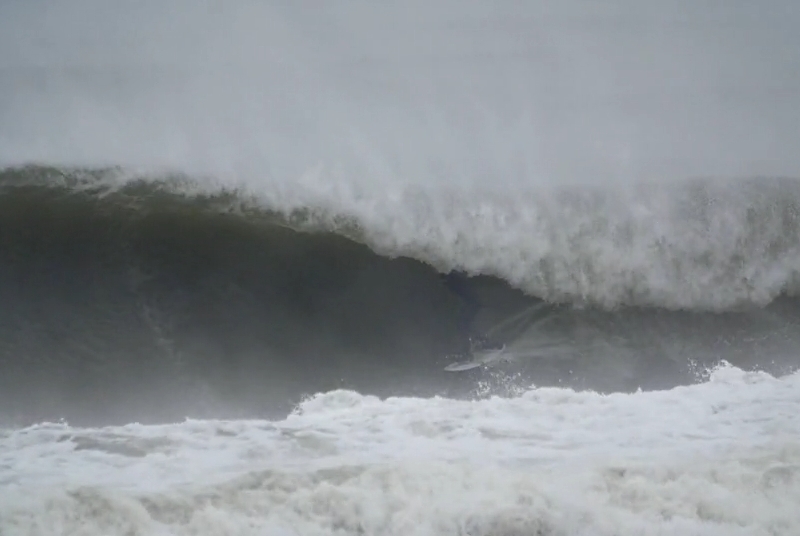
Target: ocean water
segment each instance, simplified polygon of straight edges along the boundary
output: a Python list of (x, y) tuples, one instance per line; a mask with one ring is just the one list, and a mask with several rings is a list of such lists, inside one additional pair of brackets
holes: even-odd
[[(369, 535), (751, 535), (790, 536), (800, 533), (800, 154), (800, 42), (796, 35), (800, 14), (792, 2), (640, 3), (435, 2), (319, 3), (182, 1), (123, 3), (40, 1), (0, 5), (0, 535), (165, 535), (170, 534)], [(507, 342), (515, 359), (457, 374), (443, 370), (464, 348), (463, 301), (443, 284), (440, 275), (459, 269), (481, 305), (474, 326)]]
[(555, 388), (529, 390), (517, 397), (467, 401), (438, 398), (378, 398), (340, 389), (310, 397), (284, 420), (190, 420), (175, 424), (151, 426), (136, 424), (99, 428), (75, 428), (65, 424), (44, 424), (5, 433), (0, 444), (3, 528), (8, 534), (553, 534), (686, 534), (743, 535), (792, 534), (800, 522), (800, 460), (797, 374), (780, 379), (722, 366), (703, 384), (657, 392), (606, 395)]

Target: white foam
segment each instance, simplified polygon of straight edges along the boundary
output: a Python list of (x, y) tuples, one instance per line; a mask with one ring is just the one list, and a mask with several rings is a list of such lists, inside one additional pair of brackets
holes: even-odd
[(800, 374), (778, 379), (725, 366), (714, 372), (707, 383), (660, 392), (604, 395), (560, 389), (530, 389), (517, 398), (494, 398), (472, 402), (443, 399), (392, 398), (384, 400), (343, 390), (313, 396), (283, 421), (192, 421), (171, 425), (78, 429), (56, 423), (7, 432), (0, 440), (0, 528), (4, 534), (61, 534), (79, 530), (84, 534), (447, 534), (648, 535), (757, 535), (794, 534), (800, 526)]
[(800, 184), (772, 181), (708, 181), (698, 184), (687, 183), (571, 188), (519, 187), (508, 193), (493, 187), (384, 187), (380, 195), (365, 194), (328, 186), (315, 190), (311, 184), (326, 184), (326, 178), (318, 176), (294, 187), (294, 197), (260, 190), (264, 204), (290, 211), (309, 206), (319, 207), (329, 215), (345, 215), (358, 223), (369, 246), (388, 256), (405, 255), (426, 261), (445, 271), (456, 268), (475, 274), (497, 275), (534, 296), (556, 301), (587, 302), (607, 307), (630, 304), (693, 309), (722, 310), (743, 304), (765, 305), (782, 292), (794, 293), (800, 286), (800, 221), (794, 215), (800, 199)]

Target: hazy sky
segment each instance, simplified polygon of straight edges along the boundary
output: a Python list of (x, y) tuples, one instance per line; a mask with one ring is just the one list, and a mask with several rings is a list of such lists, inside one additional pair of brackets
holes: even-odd
[(526, 1), (321, 1), (307, 2), (203, 1), (1, 0), (0, 15), (0, 162), (161, 164), (215, 172), (269, 170), (272, 175), (289, 178), (316, 164), (341, 167), (355, 175), (480, 178), (501, 176), (521, 180), (559, 180), (770, 174), (800, 175), (800, 3), (793, 1), (546, 2)]

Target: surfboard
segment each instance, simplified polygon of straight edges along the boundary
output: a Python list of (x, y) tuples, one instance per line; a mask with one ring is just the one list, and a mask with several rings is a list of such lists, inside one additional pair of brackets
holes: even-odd
[(449, 365), (444, 368), (445, 371), (457, 372), (469, 370), (482, 366), (483, 364), (479, 362), (471, 361), (466, 361), (460, 362), (453, 363)]
[(484, 366), (489, 366), (506, 357), (504, 356), (506, 348), (505, 345), (501, 348), (474, 354), (471, 360), (453, 363), (444, 368), (445, 371), (457, 372), (469, 370)]

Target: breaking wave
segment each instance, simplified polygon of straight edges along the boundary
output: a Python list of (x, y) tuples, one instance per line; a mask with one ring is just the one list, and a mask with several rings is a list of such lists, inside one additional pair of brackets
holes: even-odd
[[(798, 314), (796, 299), (800, 244), (797, 215), (800, 187), (792, 180), (699, 181), (601, 189), (597, 187), (526, 190), (505, 194), (492, 190), (409, 187), (372, 193), (313, 189), (318, 180), (268, 187), (223, 186), (200, 176), (135, 174), (121, 169), (85, 170), (29, 167), (4, 170), (0, 183), (0, 277), (4, 295), (1, 322), (2, 393), (8, 419), (51, 418), (54, 413), (116, 422), (141, 416), (210, 415), (285, 411), (305, 393), (344, 387), (382, 394), (461, 395), (487, 394), (528, 382), (607, 390), (663, 387), (691, 380), (698, 363), (726, 361), (781, 373), (794, 368)], [(475, 330), (485, 331), (530, 306), (539, 311), (517, 333), (535, 356), (504, 371), (453, 375), (441, 370), (465, 342), (459, 322), (464, 303), (441, 283), (439, 273), (462, 269), (482, 304)]]
[(6, 202), (15, 203), (15, 196), (27, 195), (66, 205), (81, 199), (106, 213), (116, 211), (119, 218), (162, 211), (215, 217), (224, 213), (255, 225), (277, 225), (303, 231), (338, 234), (368, 246), (386, 258), (406, 257), (423, 262), (442, 272), (454, 270), (500, 278), (529, 295), (543, 300), (604, 307), (640, 306), (719, 311), (751, 305), (764, 306), (781, 294), (794, 295), (800, 281), (800, 182), (788, 179), (704, 180), (602, 187), (595, 186), (541, 187), (502, 192), (490, 189), (406, 186), (396, 189), (385, 187), (372, 193), (313, 188), (300, 181), (291, 190), (284, 185), (227, 188), (182, 176), (132, 176), (119, 170), (74, 171), (43, 168), (23, 168), (4, 171), (1, 182)]

